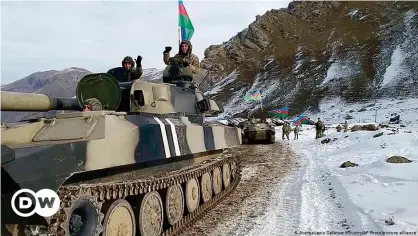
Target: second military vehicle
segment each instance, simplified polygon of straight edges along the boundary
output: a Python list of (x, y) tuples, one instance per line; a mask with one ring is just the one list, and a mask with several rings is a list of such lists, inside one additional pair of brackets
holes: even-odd
[(257, 143), (264, 143), (271, 144), (275, 143), (275, 127), (269, 124), (265, 121), (260, 121), (255, 118), (251, 118), (243, 125), (242, 132), (242, 143), (244, 144)]
[[(206, 123), (204, 116), (215, 116), (221, 112), (217, 104), (200, 93), (193, 82), (192, 74), (187, 67), (173, 64), (166, 67), (163, 76), (163, 83), (152, 83), (141, 80), (119, 83), (111, 75), (104, 73), (90, 74), (81, 79), (77, 87), (76, 98), (55, 98), (42, 94), (32, 94), (1, 91), (1, 110), (6, 111), (26, 111), (79, 110), (73, 112), (56, 114), (53, 118), (40, 118), (14, 124), (3, 124), (1, 132), (1, 155), (2, 207), (1, 211), (2, 235), (21, 234), (44, 235), (115, 236), (119, 235), (130, 236), (138, 235), (149, 236), (176, 234), (213, 207), (235, 188), (240, 178), (240, 167), (237, 158), (226, 150), (241, 144), (241, 132), (239, 128)], [(27, 216), (18, 216), (13, 210), (17, 197), (12, 203), (12, 196), (19, 190), (25, 189), (33, 194), (45, 187), (58, 193), (61, 202), (58, 212), (50, 217), (33, 214), (38, 209), (18, 209)]]

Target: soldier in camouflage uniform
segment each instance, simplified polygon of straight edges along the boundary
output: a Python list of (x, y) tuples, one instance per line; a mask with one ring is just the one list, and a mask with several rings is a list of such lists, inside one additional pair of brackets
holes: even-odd
[(320, 119), (321, 118), (318, 118), (318, 122), (316, 124), (316, 136), (315, 138), (317, 139), (322, 137), (323, 135), (324, 124), (323, 123)]
[(298, 138), (298, 133), (299, 135), (300, 128), (298, 124), (297, 123), (294, 129), (294, 133), (295, 137), (294, 139), (297, 140)]
[(111, 75), (116, 78), (118, 82), (126, 82), (133, 81), (140, 78), (142, 76), (143, 72), (141, 63), (142, 59), (143, 58), (139, 55), (137, 56), (136, 63), (137, 67), (135, 69), (135, 63), (131, 56), (126, 56), (122, 61), (122, 67), (117, 67), (109, 70), (107, 73)]
[(285, 137), (286, 135), (286, 137), (289, 141), (289, 134), (291, 130), (290, 126), (287, 122), (283, 124), (282, 131), (282, 138), (284, 141)]
[(338, 126), (336, 128), (337, 132), (341, 132), (342, 128), (340, 124), (338, 124)]
[(348, 130), (348, 125), (347, 121), (345, 121), (344, 126), (344, 132), (347, 132)]
[(170, 47), (165, 47), (165, 51), (163, 53), (163, 59), (165, 64), (167, 65), (178, 64), (182, 64), (185, 66), (189, 66), (194, 74), (199, 74), (201, 69), (199, 59), (196, 55), (192, 54), (192, 45), (189, 41), (185, 40), (180, 43), (179, 48), (179, 52), (174, 57), (170, 57), (170, 52), (172, 48)]

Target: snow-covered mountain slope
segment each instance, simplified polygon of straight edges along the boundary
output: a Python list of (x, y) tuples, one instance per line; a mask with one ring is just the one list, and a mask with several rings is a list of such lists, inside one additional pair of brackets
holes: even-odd
[(210, 46), (205, 52), (205, 57), (201, 65), (210, 72), (210, 78), (205, 85), (206, 93), (223, 103), (228, 115), (244, 115), (255, 112), (260, 113), (260, 104), (246, 104), (243, 97), (250, 92), (260, 88), (263, 96), (263, 105), (264, 111), (286, 105), (290, 108), (290, 114), (298, 114), (310, 107), (312, 111), (319, 111), (320, 101), (333, 101), (336, 97), (348, 102), (368, 102), (376, 99), (392, 97), (401, 98), (418, 96), (418, 38), (418, 2), (333, 2), (292, 2), (287, 9), (272, 10), (259, 17), (244, 30), (223, 44)]

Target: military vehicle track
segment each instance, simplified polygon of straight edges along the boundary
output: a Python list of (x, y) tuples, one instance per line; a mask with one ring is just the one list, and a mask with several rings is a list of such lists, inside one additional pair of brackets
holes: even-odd
[[(197, 220), (229, 194), (237, 185), (241, 175), (240, 166), (237, 158), (230, 154), (225, 153), (218, 157), (203, 161), (197, 164), (176, 170), (150, 176), (135, 180), (133, 176), (129, 180), (114, 182), (104, 182), (96, 181), (92, 183), (73, 184), (62, 186), (58, 192), (61, 200), (61, 210), (50, 220), (49, 233), (53, 235), (70, 235), (70, 228), (77, 228), (77, 217), (70, 217), (75, 207), (88, 203), (94, 206), (95, 219), (100, 223), (104, 219), (103, 224), (99, 224), (94, 230), (94, 236), (106, 231), (107, 235), (118, 235), (117, 233), (129, 235), (136, 231), (136, 235), (175, 235)], [(119, 208), (119, 217), (124, 219), (114, 219), (111, 212), (115, 212)], [(118, 227), (117, 232), (110, 228), (114, 226), (110, 221), (115, 220)]]

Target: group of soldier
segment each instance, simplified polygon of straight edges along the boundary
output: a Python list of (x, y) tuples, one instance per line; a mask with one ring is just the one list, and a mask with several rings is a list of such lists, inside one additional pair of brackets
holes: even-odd
[[(319, 117), (318, 120), (315, 124), (316, 132), (315, 140), (324, 136), (325, 126), (321, 119)], [(287, 122), (285, 122), (282, 127), (282, 138), (284, 141), (287, 137), (287, 140), (291, 140), (289, 138), (289, 135), (292, 130), (292, 129), (289, 123)], [(299, 135), (300, 127), (301, 126), (297, 124), (293, 130), (294, 132), (294, 140), (297, 140)], [(348, 130), (348, 124), (346, 120), (343, 126), (345, 132), (349, 131)], [(341, 132), (342, 128), (340, 124), (336, 127), (337, 131), (337, 132)]]
[[(289, 135), (292, 130), (290, 123), (286, 122), (283, 124), (282, 131), (282, 138), (284, 141), (285, 137), (289, 140)], [(300, 126), (297, 124), (293, 130), (294, 132), (294, 140), (296, 140), (298, 139), (298, 135), (300, 130)]]
[[(319, 118), (318, 117), (318, 122), (315, 124), (316, 128), (316, 139), (320, 138), (324, 136), (325, 126), (321, 119)], [(348, 124), (346, 120), (343, 126), (345, 132), (349, 131), (348, 130)], [(340, 124), (338, 124), (338, 126), (336, 128), (337, 132), (341, 132), (342, 128)]]
[[(343, 126), (344, 130), (344, 132), (348, 132), (348, 124), (346, 120)], [(337, 132), (341, 132), (342, 128), (340, 124), (336, 127), (337, 131)]]
[[(170, 52), (172, 49), (172, 47), (165, 47), (165, 50), (163, 52), (163, 60), (166, 65), (180, 64), (186, 67), (190, 67), (192, 73), (197, 74), (200, 69), (200, 64), (199, 59), (196, 55), (192, 54), (192, 45), (190, 41), (185, 40), (180, 43), (178, 53), (174, 57), (170, 57)], [(138, 55), (134, 62), (132, 57), (128, 56), (124, 57), (122, 61), (122, 66), (110, 69), (107, 73), (111, 75), (119, 82), (126, 82), (133, 81), (138, 79), (142, 76), (143, 72), (142, 65), (142, 56)], [(87, 99), (84, 105), (83, 111), (90, 111), (94, 110), (96, 100), (92, 99)]]
[[(173, 47), (165, 47), (165, 50), (163, 52), (163, 60), (166, 65), (181, 64), (186, 67), (190, 67), (191, 71), (196, 74), (200, 71), (200, 64), (199, 59), (196, 55), (192, 54), (192, 45), (190, 41), (185, 40), (180, 43), (178, 53), (174, 57), (170, 57), (170, 52)], [(132, 57), (128, 56), (124, 57), (122, 61), (122, 66), (111, 69), (107, 72), (116, 78), (118, 82), (126, 82), (133, 81), (138, 79), (142, 76), (143, 72), (142, 67), (142, 56), (138, 55), (136, 60), (134, 61)]]

